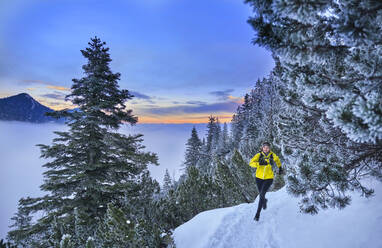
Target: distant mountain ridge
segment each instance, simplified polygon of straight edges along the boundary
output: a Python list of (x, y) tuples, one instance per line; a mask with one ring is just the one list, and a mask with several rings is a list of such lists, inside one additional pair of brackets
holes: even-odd
[(45, 112), (53, 112), (54, 110), (41, 104), (28, 94), (26, 93), (21, 93), (16, 95), (4, 98), (0, 98), (0, 120), (13, 121), (22, 121), (27, 122), (38, 123), (51, 122), (64, 123), (65, 119), (63, 118), (57, 119), (49, 116), (45, 116)]

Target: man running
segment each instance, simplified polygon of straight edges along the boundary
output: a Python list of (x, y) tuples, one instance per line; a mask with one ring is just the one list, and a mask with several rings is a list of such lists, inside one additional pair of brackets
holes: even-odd
[(272, 184), (274, 176), (272, 165), (276, 164), (278, 168), (278, 173), (280, 174), (282, 173), (282, 169), (280, 160), (278, 156), (270, 150), (270, 142), (264, 142), (261, 151), (254, 156), (250, 161), (249, 166), (256, 168), (256, 183), (259, 193), (260, 198), (257, 211), (254, 220), (258, 221), (260, 216), (261, 208), (266, 209), (267, 207), (267, 200), (264, 196)]

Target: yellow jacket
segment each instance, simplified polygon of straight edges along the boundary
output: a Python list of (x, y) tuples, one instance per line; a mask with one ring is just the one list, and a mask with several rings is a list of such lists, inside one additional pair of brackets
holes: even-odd
[(281, 167), (281, 163), (279, 158), (276, 154), (271, 151), (270, 151), (267, 156), (262, 152), (260, 153), (262, 153), (264, 157), (263, 158), (267, 161), (267, 165), (259, 165), (260, 152), (255, 155), (254, 156), (250, 161), (249, 164), (252, 167), (257, 168), (256, 171), (256, 177), (262, 179), (272, 179), (274, 178), (274, 174), (270, 162), (270, 157), (272, 153), (273, 155), (273, 159), (279, 169)]

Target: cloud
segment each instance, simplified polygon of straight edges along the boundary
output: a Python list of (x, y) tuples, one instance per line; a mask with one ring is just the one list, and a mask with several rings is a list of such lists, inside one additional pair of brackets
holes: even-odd
[(148, 102), (153, 103), (154, 103), (153, 98), (153, 97), (147, 95), (134, 91), (129, 91), (133, 96), (134, 94), (134, 98), (137, 99), (142, 99)]
[[(69, 91), (72, 89), (63, 86), (55, 85), (50, 82), (45, 81), (41, 80), (19, 80), (18, 83), (25, 84), (39, 84), (46, 85), (46, 88), (58, 90), (63, 91)], [(31, 89), (33, 88), (29, 88), (27, 89)]]
[(200, 101), (188, 101), (185, 103), (190, 104), (198, 105), (202, 105), (206, 104), (206, 102)]
[(228, 90), (220, 91), (213, 91), (208, 93), (216, 96), (221, 100), (227, 100), (230, 94), (230, 93), (234, 91), (233, 89), (226, 89)]
[(231, 95), (230, 96), (229, 94), (228, 99), (239, 104), (243, 104), (244, 102), (244, 97), (235, 97)]
[(53, 85), (48, 85), (47, 88), (52, 89), (54, 89), (64, 91), (70, 91), (70, 89), (66, 87)]
[(40, 95), (41, 97), (53, 99), (58, 100), (65, 100), (65, 96), (64, 94), (50, 93), (46, 93), (48, 94), (44, 94)]
[(220, 102), (207, 104), (207, 103), (200, 102), (200, 104), (186, 105), (163, 107), (154, 106), (150, 108), (141, 109), (146, 113), (144, 114), (164, 115), (181, 114), (204, 113), (232, 112), (231, 113), (235, 112), (239, 104), (235, 102), (231, 101), (227, 101), (225, 102)]
[(151, 97), (147, 95), (134, 91), (130, 91), (131, 94), (135, 96), (134, 97), (142, 99), (151, 99)]
[(62, 106), (62, 103), (60, 102), (49, 102), (49, 105), (52, 106)]
[(38, 84), (51, 85), (51, 83), (46, 81), (40, 80), (32, 80), (26, 79), (28, 80), (20, 80), (17, 82), (24, 84)]

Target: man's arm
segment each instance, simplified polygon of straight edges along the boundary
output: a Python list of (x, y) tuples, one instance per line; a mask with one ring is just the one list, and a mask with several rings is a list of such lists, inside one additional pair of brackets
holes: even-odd
[(252, 167), (257, 168), (259, 164), (259, 161), (260, 153), (256, 153), (258, 154), (255, 154), (253, 158), (250, 160), (249, 165)]

